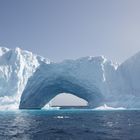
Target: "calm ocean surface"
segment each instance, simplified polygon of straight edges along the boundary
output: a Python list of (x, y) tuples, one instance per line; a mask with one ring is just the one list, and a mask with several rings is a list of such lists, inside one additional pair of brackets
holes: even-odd
[(32, 111), (0, 111), (0, 140), (140, 140), (140, 110), (131, 110), (109, 111), (94, 111), (86, 109), (63, 109), (61, 110), (51, 110), (47, 111), (43, 110)]

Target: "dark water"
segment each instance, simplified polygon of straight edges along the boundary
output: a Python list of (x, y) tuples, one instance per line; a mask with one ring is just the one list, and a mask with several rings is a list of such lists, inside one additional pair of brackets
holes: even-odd
[(7, 111), (0, 111), (0, 140), (140, 140), (140, 111), (136, 110), (120, 111), (94, 111), (83, 109), (85, 110), (63, 110), (53, 111), (55, 110), (49, 111), (19, 111), (13, 112)]

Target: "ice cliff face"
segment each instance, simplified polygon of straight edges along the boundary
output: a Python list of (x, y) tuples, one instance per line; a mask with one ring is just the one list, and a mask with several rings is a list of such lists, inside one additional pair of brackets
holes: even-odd
[[(140, 52), (136, 54), (128, 59), (123, 63), (119, 66), (117, 71), (119, 74), (121, 78), (121, 80), (120, 84), (122, 85), (121, 88), (121, 94), (125, 97), (120, 100), (125, 101), (124, 103), (126, 103), (128, 107), (131, 107), (140, 108), (140, 101), (139, 103), (140, 99)], [(120, 82), (120, 79), (119, 80)]]
[(19, 49), (21, 48), (11, 49), (1, 47), (0, 50), (0, 109), (14, 109), (19, 107), (20, 98), (23, 91), (25, 87), (29, 77), (33, 75), (33, 74), (36, 70), (40, 64), (44, 63), (48, 64), (49, 62), (49, 60), (45, 59), (42, 57), (35, 55), (30, 52)]

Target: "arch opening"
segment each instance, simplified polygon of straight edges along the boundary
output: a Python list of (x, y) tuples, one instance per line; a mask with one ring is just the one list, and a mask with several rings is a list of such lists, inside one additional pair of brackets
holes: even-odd
[[(52, 99), (50, 100), (48, 104), (51, 106), (49, 107), (53, 107), (68, 108), (87, 108), (88, 104), (89, 103), (85, 100), (77, 96), (70, 93), (61, 93), (57, 95)], [(46, 106), (42, 107), (45, 108), (45, 107)], [(47, 104), (47, 106), (46, 109), (48, 106)]]

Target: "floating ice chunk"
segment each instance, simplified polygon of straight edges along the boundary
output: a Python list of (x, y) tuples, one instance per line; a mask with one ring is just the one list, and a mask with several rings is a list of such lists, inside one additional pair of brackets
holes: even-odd
[(102, 106), (98, 107), (92, 110), (125, 110), (125, 108), (121, 107), (113, 108), (115, 107), (110, 107), (105, 104)]

